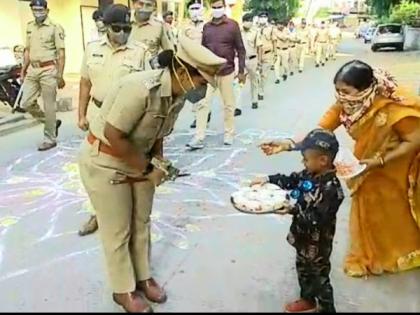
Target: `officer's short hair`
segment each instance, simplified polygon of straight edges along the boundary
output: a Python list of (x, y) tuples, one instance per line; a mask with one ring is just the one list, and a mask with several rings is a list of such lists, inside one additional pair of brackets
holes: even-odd
[(103, 19), (103, 14), (102, 10), (98, 9), (94, 11), (92, 15), (92, 19), (95, 21), (100, 20), (98, 19)]
[(192, 5), (197, 4), (197, 3), (201, 5), (201, 1), (199, 0), (190, 0), (187, 4), (187, 9), (189, 9)]
[(166, 18), (168, 16), (173, 16), (174, 15), (172, 11), (168, 11), (163, 14), (163, 18)]
[(30, 5), (31, 8), (34, 7), (34, 6), (47, 8), (48, 6), (48, 4), (46, 0), (31, 0)]
[(247, 13), (243, 15), (242, 20), (244, 22), (252, 22), (254, 17), (251, 13)]

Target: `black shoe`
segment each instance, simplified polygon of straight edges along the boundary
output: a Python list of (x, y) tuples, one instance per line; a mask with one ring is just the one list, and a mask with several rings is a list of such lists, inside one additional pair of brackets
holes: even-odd
[(56, 122), (56, 137), (58, 137), (58, 133), (59, 129), (62, 124), (62, 122), (59, 118)]
[(241, 109), (236, 108), (234, 112), (234, 116), (237, 117), (235, 116), (240, 116), (242, 113)]
[(299, 70), (299, 73), (302, 73), (303, 71), (304, 70)]
[(257, 109), (258, 107), (258, 103), (252, 103), (252, 109)]
[(282, 76), (284, 81), (286, 81), (288, 77), (287, 75), (284, 75)]
[(270, 69), (273, 71), (275, 70), (275, 67), (273, 66), (272, 65)]
[(319, 64), (316, 64), (315, 67), (318, 68), (319, 68)]
[(326, 63), (329, 59), (330, 58), (326, 58)]
[(191, 129), (195, 129), (196, 127), (196, 120), (194, 120), (192, 124), (190, 126)]
[(262, 95), (258, 95), (258, 100), (260, 101), (264, 100), (264, 96)]
[(290, 72), (290, 76), (293, 76), (294, 74), (294, 72)]
[(324, 67), (325, 65), (325, 63), (320, 64)]
[(207, 123), (209, 123), (211, 119), (211, 112), (209, 112), (208, 116)]
[(275, 84), (280, 84), (280, 80), (278, 78), (275, 82)]

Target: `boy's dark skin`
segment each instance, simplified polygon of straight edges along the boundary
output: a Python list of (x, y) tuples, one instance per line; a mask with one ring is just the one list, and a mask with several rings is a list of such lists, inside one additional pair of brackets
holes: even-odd
[(260, 185), (268, 182), (279, 185), (282, 189), (291, 190), (296, 189), (303, 180), (308, 180), (314, 183), (314, 190), (309, 198), (302, 194), (296, 205), (279, 211), (278, 214), (292, 214), (294, 218), (288, 238), (288, 242), (296, 249), (296, 266), (301, 293), (301, 299), (308, 308), (316, 309), (316, 301), (318, 301), (320, 312), (335, 312), (332, 287), (329, 280), (330, 266), (329, 260), (332, 250), (332, 242), (335, 232), (335, 215), (344, 197), (338, 180), (335, 175), (332, 155), (317, 149), (307, 149), (302, 152), (305, 170), (299, 173), (294, 173), (288, 176), (278, 174), (264, 178), (256, 178), (250, 185)]

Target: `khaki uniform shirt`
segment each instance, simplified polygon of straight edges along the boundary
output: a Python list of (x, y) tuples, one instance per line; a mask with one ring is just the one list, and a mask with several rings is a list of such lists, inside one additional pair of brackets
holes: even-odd
[(304, 43), (308, 43), (310, 39), (310, 32), (308, 28), (309, 27), (301, 28), (303, 27), (299, 27), (297, 30), (297, 38), (299, 42), (303, 44)]
[(318, 32), (316, 41), (320, 43), (327, 43), (329, 39), (329, 31), (326, 27), (325, 29), (319, 29)]
[(35, 21), (32, 21), (27, 24), (26, 39), (26, 48), (29, 48), (29, 56), (31, 62), (44, 62), (58, 59), (58, 51), (65, 48), (64, 38), (65, 39), (64, 29), (60, 25), (53, 22), (48, 18), (39, 26)]
[(299, 42), (298, 37), (297, 30), (292, 31), (294, 32), (288, 31), (289, 43), (289, 47), (291, 47), (292, 48), (297, 46), (295, 45)]
[(133, 26), (129, 41), (136, 41), (145, 44), (148, 48), (147, 60), (157, 55), (161, 49), (165, 50), (170, 49), (174, 50), (174, 47), (167, 35), (163, 23), (158, 21), (154, 19), (150, 19), (148, 22), (141, 24), (135, 23)]
[[(138, 150), (146, 155), (149, 155), (153, 146), (157, 140), (163, 138), (171, 133), (179, 113), (183, 107), (184, 103), (184, 99), (172, 100), (172, 85), (170, 73), (168, 69), (160, 69), (133, 73), (128, 75), (115, 84), (107, 95), (101, 108), (98, 114), (90, 125), (90, 131), (99, 139), (103, 142), (110, 145), (104, 135), (105, 124), (108, 123), (128, 135), (128, 139)], [(125, 170), (130, 170), (130, 167), (126, 166)], [(121, 161), (119, 161), (119, 167), (121, 170)]]
[(341, 35), (341, 30), (337, 27), (333, 27), (329, 29), (329, 36), (330, 40), (336, 40), (340, 39)]
[(203, 33), (203, 28), (205, 24), (203, 21), (202, 21), (195, 23), (191, 21), (186, 25), (184, 26), (180, 32), (182, 34), (190, 39), (195, 41), (201, 45)]
[(257, 54), (257, 48), (258, 30), (253, 28), (250, 28), (252, 29), (246, 31), (242, 29), (242, 36), (244, 45), (246, 50), (246, 54), (247, 58), (258, 55)]
[(263, 53), (274, 50), (273, 49), (273, 42), (274, 38), (273, 34), (274, 32), (274, 28), (270, 26), (265, 26), (261, 28), (259, 28), (258, 33), (257, 45), (258, 47), (262, 46), (263, 50)]
[(175, 46), (177, 43), (177, 29), (173, 26), (169, 24), (165, 23), (163, 23), (166, 34), (167, 37), (173, 46)]
[(276, 42), (276, 48), (282, 50), (289, 47), (289, 33), (287, 29), (286, 28), (281, 31), (280, 30), (276, 28), (273, 33), (275, 42)]
[(82, 64), (81, 73), (82, 77), (89, 80), (92, 84), (91, 92), (91, 96), (97, 100), (102, 102), (108, 92), (110, 85), (131, 72), (142, 71), (145, 69), (145, 55), (147, 47), (140, 43), (133, 42), (115, 49), (110, 43), (106, 35), (98, 41), (90, 42), (87, 46)]

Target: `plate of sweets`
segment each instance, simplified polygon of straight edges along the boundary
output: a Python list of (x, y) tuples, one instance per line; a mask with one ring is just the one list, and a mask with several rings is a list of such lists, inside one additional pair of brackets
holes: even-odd
[(289, 199), (287, 191), (281, 189), (276, 185), (267, 183), (262, 185), (255, 185), (251, 187), (242, 187), (231, 195), (231, 202), (235, 209), (241, 212), (252, 214), (268, 214), (275, 213), (283, 209), (289, 205)]
[(366, 165), (360, 164), (359, 160), (355, 157), (351, 151), (347, 149), (338, 152), (336, 159), (334, 163), (337, 171), (337, 177), (341, 179), (350, 179), (359, 175), (366, 169)]

